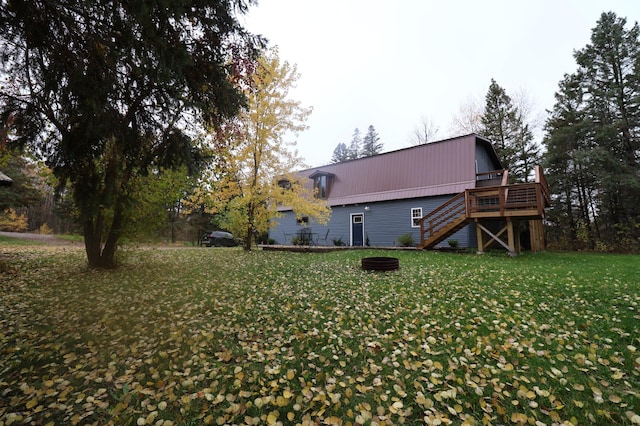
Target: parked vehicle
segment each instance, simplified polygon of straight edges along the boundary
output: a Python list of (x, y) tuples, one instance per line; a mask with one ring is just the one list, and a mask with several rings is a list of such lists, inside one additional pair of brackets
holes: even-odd
[(239, 245), (239, 243), (234, 237), (231, 233), (222, 231), (211, 231), (204, 234), (202, 238), (202, 244), (208, 247), (214, 246), (215, 247), (231, 247)]

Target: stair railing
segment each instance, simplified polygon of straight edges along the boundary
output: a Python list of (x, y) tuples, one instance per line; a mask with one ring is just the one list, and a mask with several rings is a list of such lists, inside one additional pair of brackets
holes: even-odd
[(419, 220), (421, 241), (420, 246), (424, 247), (427, 240), (438, 234), (456, 220), (461, 217), (466, 217), (467, 213), (466, 192), (461, 192), (436, 209), (424, 216)]

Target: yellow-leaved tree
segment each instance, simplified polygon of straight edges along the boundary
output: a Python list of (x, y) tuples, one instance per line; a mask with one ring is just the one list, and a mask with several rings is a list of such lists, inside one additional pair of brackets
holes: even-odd
[(331, 212), (325, 202), (314, 197), (313, 191), (305, 187), (303, 178), (296, 176), (293, 171), (301, 169), (304, 165), (295, 148), (297, 134), (307, 128), (306, 121), (312, 109), (302, 107), (299, 101), (289, 99), (289, 92), (299, 77), (297, 67), (279, 59), (277, 49), (269, 49), (260, 57), (252, 77), (252, 86), (246, 90), (248, 108), (212, 132), (217, 153), (216, 164), (212, 168), (205, 184), (209, 199), (204, 202), (210, 211), (216, 214), (219, 225), (244, 238), (244, 249), (250, 250), (254, 236), (267, 231), (272, 219), (278, 217), (278, 206), (288, 206), (299, 216), (311, 216), (319, 223), (327, 223)]

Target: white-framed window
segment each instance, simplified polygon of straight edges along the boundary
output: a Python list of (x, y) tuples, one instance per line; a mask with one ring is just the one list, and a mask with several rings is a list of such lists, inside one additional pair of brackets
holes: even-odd
[(423, 216), (421, 207), (417, 207), (419, 208), (412, 208), (411, 211), (411, 226), (414, 227), (419, 227), (419, 223), (418, 222)]

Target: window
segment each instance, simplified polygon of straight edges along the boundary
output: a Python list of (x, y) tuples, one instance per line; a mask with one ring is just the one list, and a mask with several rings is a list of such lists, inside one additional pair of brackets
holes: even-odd
[(423, 216), (422, 212), (422, 208), (412, 208), (411, 211), (411, 219), (412, 227), (418, 227), (420, 226), (418, 222)]
[(327, 183), (327, 176), (325, 175), (319, 175), (314, 178), (314, 187), (316, 190), (316, 197), (322, 199), (326, 199), (327, 197), (328, 190)]
[(291, 189), (291, 183), (288, 179), (284, 178), (282, 179), (280, 179), (277, 183), (280, 188), (287, 189)]
[(313, 184), (315, 192), (315, 197), (321, 199), (327, 199), (329, 196), (330, 189), (334, 175), (331, 173), (317, 170), (308, 177), (313, 180)]

